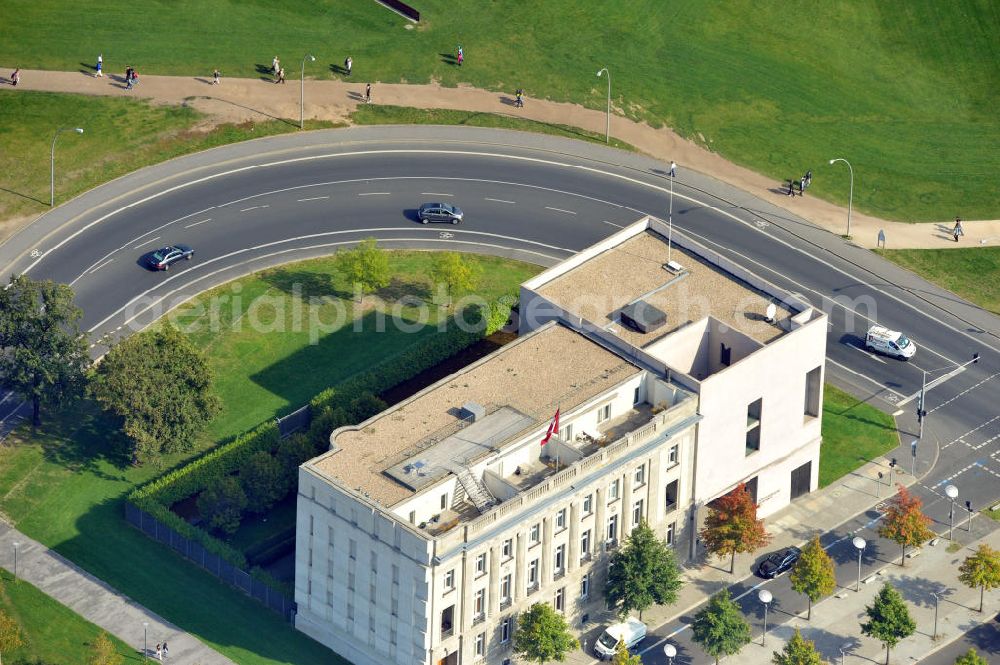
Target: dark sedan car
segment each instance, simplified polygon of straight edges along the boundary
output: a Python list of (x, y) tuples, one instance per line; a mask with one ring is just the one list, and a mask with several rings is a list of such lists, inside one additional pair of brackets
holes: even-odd
[(178, 244), (176, 245), (168, 246), (158, 250), (149, 255), (148, 264), (151, 269), (158, 270), (168, 270), (170, 265), (182, 259), (190, 260), (193, 255), (193, 249), (185, 245)]
[(444, 203), (425, 203), (420, 206), (418, 210), (418, 217), (421, 223), (426, 224), (430, 222), (449, 222), (453, 224), (458, 224), (463, 220), (464, 214), (462, 210), (456, 206)]
[(772, 579), (791, 569), (799, 559), (801, 555), (801, 550), (797, 547), (789, 547), (771, 554), (758, 566), (757, 574), (761, 577), (767, 579)]

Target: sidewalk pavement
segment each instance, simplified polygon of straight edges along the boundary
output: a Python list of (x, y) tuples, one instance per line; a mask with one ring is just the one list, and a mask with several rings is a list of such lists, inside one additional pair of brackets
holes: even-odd
[[(300, 85), (275, 85), (268, 76), (251, 79), (223, 78), (221, 85), (211, 85), (211, 76), (179, 77), (144, 75), (134, 90), (124, 91), (123, 76), (112, 74), (100, 79), (83, 70), (70, 72), (22, 70), (18, 89), (0, 85), (0, 92), (16, 93), (17, 89), (99, 95), (129, 95), (161, 103), (190, 106), (209, 115), (213, 123), (299, 118)], [(847, 209), (813, 197), (788, 197), (773, 179), (734, 164), (711, 151), (669, 130), (615, 116), (610, 124), (613, 136), (664, 162), (677, 161), (681, 173), (685, 168), (709, 175), (804, 218), (829, 231), (841, 235), (846, 229)], [(569, 125), (600, 134), (605, 130), (606, 112), (568, 103), (529, 99), (523, 108), (514, 109), (512, 94), (466, 87), (448, 88), (437, 85), (387, 84), (373, 81), (373, 103), (419, 108), (436, 108), (500, 114), (552, 124)], [(1000, 245), (1000, 220), (963, 221), (965, 236), (956, 244), (950, 234), (952, 220), (915, 224), (883, 220), (854, 211), (851, 228), (853, 241), (864, 247), (876, 247), (879, 230), (885, 230), (888, 248), (951, 248)], [(305, 114), (307, 118), (348, 122), (350, 113), (363, 103), (365, 81), (307, 81)]]
[(156, 659), (155, 644), (165, 641), (169, 647), (169, 662), (204, 665), (235, 665), (233, 661), (210, 648), (197, 639), (128, 598), (39, 543), (31, 539), (0, 520), (0, 565), (12, 573), (14, 568), (14, 543), (19, 543), (17, 550), (17, 578), (32, 584), (51, 597), (135, 648), (141, 655), (144, 641), (144, 622), (148, 623), (146, 630), (146, 642), (147, 656)]
[[(879, 458), (850, 473), (831, 485), (800, 499), (766, 519), (765, 524), (773, 538), (766, 551), (800, 544), (812, 537), (838, 528), (873, 509), (881, 511), (883, 503), (895, 493), (884, 482), (876, 497), (876, 479), (879, 470), (888, 476), (888, 459)], [(912, 608), (919, 630), (930, 630), (924, 617), (932, 590), (936, 584), (949, 587), (941, 607), (939, 633), (947, 637), (933, 644), (942, 646), (977, 623), (987, 620), (992, 614), (970, 612), (963, 606), (978, 607), (978, 591), (972, 592), (958, 583), (955, 560), (966, 555), (946, 553), (947, 541), (939, 541), (936, 547), (925, 547), (921, 555), (908, 561), (906, 570), (890, 563), (872, 578), (889, 580), (898, 585), (907, 601), (921, 605)], [(665, 626), (688, 614), (711, 595), (742, 580), (762, 552), (736, 555), (735, 576), (728, 573), (729, 559), (707, 559), (685, 567), (677, 604), (665, 607), (655, 606), (643, 613), (643, 620), (655, 636), (644, 641), (641, 650), (657, 650), (662, 648)], [(787, 625), (800, 625), (829, 660), (839, 657), (838, 647), (851, 642), (853, 652), (872, 656), (877, 663), (884, 663), (884, 652), (877, 643), (861, 636), (857, 618), (880, 584), (863, 584), (862, 594), (842, 593), (814, 605), (812, 623), (797, 619)], [(791, 627), (769, 629), (767, 650), (759, 647), (760, 629), (750, 618), (759, 645), (748, 645), (732, 662), (770, 664), (771, 652), (781, 648), (791, 634)], [(593, 616), (581, 638), (591, 647), (606, 625), (617, 621), (611, 612), (603, 611)], [(915, 645), (900, 644), (900, 653), (930, 653), (930, 645), (916, 636), (910, 640)], [(590, 654), (577, 649), (566, 658), (569, 665), (589, 665), (596, 662)], [(913, 476), (897, 471), (892, 482), (910, 486), (915, 482)], [(987, 595), (987, 607), (996, 608), (1000, 590)], [(1000, 540), (1000, 531), (995, 531), (986, 539), (995, 546)], [(894, 662), (911, 662), (901, 655)], [(749, 587), (761, 581), (751, 578)], [(850, 537), (852, 532), (845, 531), (842, 538)], [(874, 514), (867, 516), (874, 522)]]

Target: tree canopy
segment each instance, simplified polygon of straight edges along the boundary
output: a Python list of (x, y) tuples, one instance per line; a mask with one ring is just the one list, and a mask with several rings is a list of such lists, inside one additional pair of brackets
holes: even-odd
[(978, 587), (981, 591), (979, 611), (983, 612), (983, 598), (985, 590), (990, 590), (1000, 587), (1000, 550), (994, 549), (985, 543), (981, 543), (975, 552), (964, 560), (959, 569), (959, 580), (967, 586), (974, 589)]
[(106, 632), (101, 631), (97, 637), (91, 645), (90, 656), (88, 659), (88, 665), (122, 665), (124, 662), (124, 656), (118, 653), (115, 645)]
[(642, 665), (642, 660), (640, 655), (630, 653), (624, 641), (620, 640), (617, 646), (615, 654), (611, 662), (611, 665)]
[(527, 660), (542, 663), (553, 661), (563, 662), (567, 654), (578, 647), (578, 642), (571, 633), (564, 617), (546, 603), (535, 603), (528, 611), (521, 614), (519, 618), (519, 626), (514, 635), (514, 652)]
[(967, 652), (958, 657), (955, 662), (955, 665), (990, 665), (988, 661), (983, 657), (979, 656), (975, 648), (970, 648)]
[(131, 442), (133, 458), (137, 463), (159, 460), (160, 455), (190, 448), (197, 433), (220, 409), (220, 401), (211, 389), (212, 371), (200, 351), (192, 345), (184, 335), (171, 327), (166, 327), (134, 335), (112, 347), (97, 366), (91, 381), (91, 392), (104, 409), (122, 419), (124, 432)]
[(709, 604), (697, 614), (692, 625), (693, 639), (710, 656), (714, 657), (717, 665), (721, 656), (737, 655), (751, 639), (750, 628), (738, 606), (732, 599), (727, 589), (710, 597)]
[(642, 612), (654, 604), (665, 605), (676, 602), (678, 591), (681, 585), (680, 571), (673, 552), (662, 540), (658, 539), (646, 522), (642, 521), (625, 541), (622, 548), (612, 555), (609, 565), (608, 577), (604, 591), (605, 599), (609, 607), (617, 611), (619, 618), (623, 619), (633, 610), (638, 611), (641, 619)]
[(457, 252), (441, 252), (434, 257), (431, 275), (434, 281), (444, 286), (449, 294), (453, 296), (456, 292), (474, 289), (476, 282), (476, 273), (473, 267)]
[(236, 532), (239, 526), (242, 515), (247, 506), (247, 497), (241, 485), (235, 477), (227, 476), (204, 490), (199, 496), (196, 503), (199, 512), (211, 527), (230, 535)]
[(85, 370), (90, 364), (86, 335), (78, 330), (82, 311), (73, 304), (74, 293), (69, 286), (49, 281), (35, 281), (24, 275), (12, 276), (6, 289), (0, 289), (0, 387), (11, 391), (32, 402), (32, 424), (37, 427), (41, 425), (41, 408), (44, 403), (56, 405), (80, 395), (84, 385)]
[(348, 283), (359, 288), (362, 294), (387, 286), (391, 276), (388, 256), (385, 251), (377, 246), (376, 238), (369, 238), (362, 241), (354, 248), (337, 252), (337, 259), (338, 266)]
[(765, 529), (763, 521), (756, 518), (757, 507), (745, 485), (742, 483), (731, 492), (717, 499), (710, 504), (704, 527), (700, 535), (710, 553), (731, 556), (730, 574), (734, 572), (736, 554), (752, 552), (768, 543), (770, 538)]
[(813, 641), (803, 638), (798, 628), (796, 628), (793, 635), (782, 650), (773, 652), (772, 661), (773, 665), (826, 665), (817, 649)]
[(792, 589), (807, 596), (808, 602), (807, 620), (811, 618), (811, 605), (824, 596), (832, 593), (836, 586), (835, 567), (833, 561), (821, 545), (817, 535), (803, 547), (801, 556), (790, 574), (790, 580)]
[(905, 567), (905, 555), (907, 546), (918, 547), (935, 536), (929, 527), (932, 520), (921, 512), (922, 501), (919, 497), (913, 496), (904, 486), (899, 485), (897, 495), (891, 500), (889, 504), (878, 531), (880, 536), (892, 540), (902, 547), (901, 565)]
[(889, 664), (890, 650), (903, 639), (913, 634), (916, 629), (916, 625), (910, 614), (905, 602), (897, 590), (889, 583), (885, 583), (871, 605), (866, 607), (866, 613), (869, 620), (861, 624), (863, 634), (873, 637), (883, 643), (886, 649), (886, 665)]

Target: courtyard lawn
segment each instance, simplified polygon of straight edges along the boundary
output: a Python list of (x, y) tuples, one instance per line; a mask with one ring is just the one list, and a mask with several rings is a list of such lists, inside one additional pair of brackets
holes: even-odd
[[(367, 300), (363, 333), (353, 333), (350, 318), (345, 329), (328, 333), (312, 346), (306, 333), (255, 333), (246, 320), (253, 294), (285, 295), (301, 284), (303, 296), (339, 294), (345, 288), (332, 273), (333, 260), (328, 258), (292, 264), (242, 279), (241, 307), (220, 310), (221, 331), (214, 335), (204, 331), (192, 334), (194, 341), (210, 354), (224, 411), (191, 452), (167, 457), (161, 468), (129, 466), (113, 427), (88, 400), (60, 413), (43, 413), (46, 426), (38, 433), (22, 426), (0, 448), (0, 511), (26, 534), (50, 547), (125, 594), (188, 631), (241, 665), (347, 665), (326, 649), (298, 632), (276, 615), (139, 533), (124, 522), (124, 498), (132, 488), (157, 476), (231, 435), (302, 403), (323, 388), (392, 353), (426, 333), (404, 334), (375, 332), (369, 317), (373, 298)], [(391, 303), (405, 293), (428, 294), (429, 253), (391, 253), (395, 280), (378, 295)], [(482, 270), (477, 294), (494, 295), (508, 292), (539, 268), (489, 257), (470, 257)], [(233, 330), (233, 320), (245, 320), (241, 330)], [(191, 313), (179, 319), (190, 325), (195, 317)], [(263, 322), (267, 306), (258, 308)]]
[[(7, 39), (0, 40), (0, 62), (12, 67), (89, 71), (100, 52), (108, 72), (119, 72), (129, 63), (146, 72), (206, 77), (216, 66), (227, 76), (263, 77), (277, 54), (294, 79), (304, 53), (317, 55), (306, 75), (319, 78), (337, 77), (346, 55), (353, 56), (355, 81), (465, 84), (510, 93), (522, 86), (528, 97), (578, 102), (595, 109), (605, 108), (606, 79), (594, 76), (601, 67), (610, 69), (615, 112), (659, 126), (664, 124), (732, 160), (780, 180), (814, 170), (813, 194), (846, 204), (849, 180), (843, 164), (828, 166), (831, 157), (847, 157), (856, 170), (854, 205), (878, 216), (908, 220), (980, 219), (998, 216), (995, 186), (1000, 118), (996, 112), (1000, 69), (1000, 5), (989, 0), (915, 0), (897, 5), (868, 0), (831, 0), (798, 12), (781, 3), (755, 3), (748, 0), (666, 3), (659, 0), (636, 0), (627, 3), (506, 0), (488, 3), (455, 3), (448, 0), (422, 0), (420, 24), (415, 26), (371, 0), (330, 3), (281, 0), (264, 5), (233, 0), (184, 0), (143, 3), (141, 23), (136, 23), (134, 2), (107, 0), (98, 12), (68, 0), (6, 0), (4, 17)], [(466, 62), (459, 68), (452, 57), (461, 43)]]
[(819, 487), (824, 487), (872, 460), (897, 447), (898, 443), (894, 418), (827, 383), (824, 388), (822, 435), (823, 439), (820, 454)]
[[(17, 621), (21, 629), (21, 636), (25, 645), (2, 653), (5, 665), (90, 665), (91, 645), (103, 630), (51, 598), (32, 585), (22, 580), (14, 582), (9, 572), (1, 571), (2, 586), (0, 593), (0, 608)], [(125, 657), (126, 664), (141, 662), (141, 645), (128, 645), (109, 634), (119, 653)]]
[(880, 255), (940, 286), (995, 314), (1000, 314), (1000, 247), (970, 247), (961, 249), (919, 250), (876, 250)]

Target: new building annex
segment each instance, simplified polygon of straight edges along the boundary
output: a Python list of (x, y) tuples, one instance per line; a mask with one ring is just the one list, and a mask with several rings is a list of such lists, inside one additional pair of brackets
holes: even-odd
[[(696, 531), (707, 503), (746, 482), (764, 517), (817, 487), (826, 315), (732, 262), (683, 237), (668, 247), (665, 223), (645, 218), (521, 285), (517, 340), (361, 424), (332, 432), (330, 450), (300, 467), (295, 578), (296, 627), (358, 665), (452, 665), (509, 661), (517, 614), (536, 602), (548, 602), (576, 628), (603, 607), (602, 588), (609, 554), (644, 519), (684, 558), (697, 554)], [(557, 410), (560, 430), (540, 446)]]

